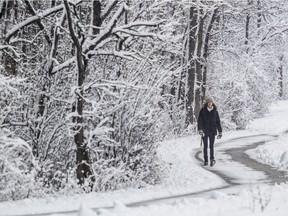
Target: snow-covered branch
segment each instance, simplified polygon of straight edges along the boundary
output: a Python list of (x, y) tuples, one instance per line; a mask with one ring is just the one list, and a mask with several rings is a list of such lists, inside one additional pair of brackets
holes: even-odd
[(117, 4), (119, 1), (120, 0), (110, 0), (106, 6), (102, 11), (101, 18), (103, 20), (107, 19), (106, 18), (109, 14), (114, 8)]
[(90, 41), (86, 41), (83, 47), (84, 47), (83, 51), (85, 54), (94, 49), (99, 43), (110, 35), (118, 20), (124, 12), (125, 11), (126, 3), (124, 2), (123, 1), (117, 10), (114, 15), (108, 23), (106, 27), (104, 29), (100, 30), (100, 32), (95, 38)]
[(73, 28), (72, 22), (72, 18), (69, 6), (67, 0), (64, 0), (64, 4), (67, 16), (69, 31), (72, 39), (77, 48), (77, 49), (81, 49), (81, 45), (79, 40)]
[(131, 52), (127, 51), (119, 51), (115, 50), (111, 51), (101, 50), (96, 50), (94, 51), (90, 51), (89, 54), (90, 57), (94, 55), (110, 55), (118, 57), (129, 60), (133, 60), (135, 59), (140, 61), (140, 59), (137, 55), (136, 57), (136, 53)]
[[(24, 1), (27, 6), (29, 10), (32, 14), (34, 16), (36, 16), (36, 12), (31, 4), (30, 0), (24, 0)], [(36, 22), (39, 27), (41, 31), (45, 30), (45, 26), (42, 24), (41, 20), (36, 20)], [(52, 43), (50, 37), (47, 33), (48, 32), (44, 32), (44, 36), (46, 40), (48, 43), (49, 44), (51, 45)]]
[(53, 8), (50, 8), (36, 15), (26, 19), (22, 22), (16, 25), (11, 29), (9, 30), (5, 36), (5, 39), (8, 43), (12, 36), (13, 36), (21, 29), (24, 27), (29, 25), (42, 19), (43, 18), (53, 14), (62, 10), (63, 10), (63, 5), (59, 5)]
[[(156, 37), (154, 38), (158, 37), (157, 34), (152, 33), (148, 32), (141, 32), (133, 30), (124, 29), (120, 29), (120, 27), (117, 31), (117, 32), (127, 33), (126, 34), (128, 35), (140, 37)], [(113, 33), (117, 33), (116, 32), (115, 30), (115, 32), (113, 30)]]
[(21, 58), (20, 57), (19, 53), (15, 50), (15, 47), (8, 45), (0, 45), (0, 50), (11, 50), (13, 52), (14, 56), (16, 56), (17, 58)]
[[(14, 26), (14, 27), (7, 32), (4, 38), (5, 38), (6, 42), (9, 42), (11, 38), (12, 37), (21, 29), (35, 22), (37, 22), (41, 29), (42, 31), (43, 29), (41, 28), (45, 28), (46, 27), (42, 24), (40, 24), (40, 20), (51, 15), (60, 11), (64, 9), (64, 8), (63, 4), (62, 4), (51, 8), (50, 8), (39, 13), (33, 16), (28, 18)], [(80, 0), (76, 2), (76, 5), (80, 4), (83, 0)], [(35, 10), (34, 13), (36, 13)], [(49, 38), (48, 40), (50, 40)]]
[(54, 67), (53, 66), (52, 74), (54, 74), (63, 69), (67, 67), (68, 67), (75, 62), (76, 58), (77, 57), (72, 57), (72, 58), (66, 61), (61, 64)]
[(139, 85), (135, 85), (134, 83), (130, 83), (122, 81), (115, 81), (102, 79), (98, 79), (100, 80), (97, 80), (88, 84), (84, 87), (85, 92), (86, 91), (91, 88), (100, 88), (110, 86), (114, 86), (120, 88), (129, 88), (137, 90), (138, 89), (145, 90), (149, 89), (149, 86)]
[(129, 23), (125, 25), (119, 26), (121, 27), (114, 28), (114, 31), (120, 31), (122, 29), (130, 29), (134, 27), (144, 26), (155, 27), (156, 27), (165, 22), (165, 20), (161, 20), (159, 21), (137, 21)]

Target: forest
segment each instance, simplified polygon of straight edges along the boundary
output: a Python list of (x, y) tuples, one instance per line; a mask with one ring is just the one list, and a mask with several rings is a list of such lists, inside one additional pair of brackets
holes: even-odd
[(245, 129), (251, 120), (261, 117), (268, 111), (268, 107), (275, 101), (288, 98), (287, 50), (288, 46), (288, 1), (282, 0), (138, 0), (0, 0), (0, 201), (21, 199), (29, 197), (40, 197), (50, 194), (80, 193), (94, 191), (105, 191), (131, 187), (139, 188), (160, 183), (167, 167), (157, 158), (157, 143), (165, 140), (197, 133), (197, 117), (206, 96), (212, 97), (217, 105), (224, 131)]

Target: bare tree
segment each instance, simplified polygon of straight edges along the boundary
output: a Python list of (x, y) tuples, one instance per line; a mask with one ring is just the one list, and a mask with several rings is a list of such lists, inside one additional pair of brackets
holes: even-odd
[(189, 26), (188, 57), (187, 81), (186, 94), (186, 125), (193, 124), (200, 111), (202, 107), (203, 99), (206, 93), (207, 71), (207, 63), (209, 48), (209, 42), (212, 32), (214, 23), (217, 17), (217, 5), (207, 5), (208, 9), (204, 10), (203, 5), (196, 3), (190, 7)]
[(195, 84), (196, 66), (194, 58), (196, 48), (197, 36), (197, 20), (198, 14), (196, 6), (192, 6), (190, 9), (189, 22), (189, 32), (188, 53), (188, 65), (187, 76), (186, 97), (186, 125), (191, 124), (193, 124), (195, 120), (194, 114), (195, 94)]

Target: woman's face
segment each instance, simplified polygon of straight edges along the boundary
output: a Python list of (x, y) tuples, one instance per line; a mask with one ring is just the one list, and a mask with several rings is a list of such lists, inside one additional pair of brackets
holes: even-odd
[(213, 104), (212, 102), (208, 102), (207, 106), (209, 107), (207, 108), (212, 108)]

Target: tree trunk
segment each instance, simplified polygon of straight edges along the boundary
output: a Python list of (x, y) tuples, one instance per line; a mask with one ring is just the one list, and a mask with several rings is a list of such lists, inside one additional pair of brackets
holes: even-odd
[[(8, 28), (9, 30), (9, 25), (14, 24), (12, 23), (17, 14), (17, 9), (18, 5), (17, 2), (11, 1), (4, 1), (2, 5), (2, 8), (0, 18), (4, 19), (3, 35), (6, 35), (7, 31)], [(16, 76), (17, 74), (16, 62), (13, 57), (13, 56), (6, 52), (5, 53), (4, 51), (3, 56), (4, 67), (7, 74), (8, 75)]]
[[(75, 122), (76, 126), (74, 128), (75, 131), (74, 140), (76, 144), (77, 149), (76, 150), (76, 158), (77, 168), (76, 170), (78, 182), (81, 185), (83, 185), (87, 179), (91, 177), (92, 182), (96, 181), (95, 180), (92, 170), (90, 166), (91, 162), (89, 155), (89, 150), (86, 145), (84, 141), (83, 116), (83, 112), (84, 102), (82, 98), (83, 96), (83, 89), (79, 90), (79, 95), (77, 95), (76, 107), (77, 117), (75, 118)], [(83, 75), (85, 71), (81, 70), (78, 74), (80, 79), (78, 79), (79, 83), (81, 83)], [(77, 86), (82, 89), (82, 84), (81, 86)]]
[(201, 8), (198, 12), (200, 17), (198, 26), (197, 35), (197, 50), (196, 69), (196, 79), (195, 98), (195, 103), (194, 112), (196, 117), (198, 117), (200, 110), (202, 106), (203, 85), (202, 67), (203, 65), (202, 51), (203, 47), (203, 34), (204, 22), (203, 11)]
[(186, 126), (190, 125), (188, 124), (193, 124), (195, 120), (193, 107), (194, 107), (195, 84), (195, 80), (196, 68), (194, 57), (196, 45), (196, 40), (197, 20), (197, 9), (194, 5), (190, 8), (189, 21), (189, 29), (188, 52), (189, 52), (188, 57), (188, 68), (187, 73), (188, 73), (187, 77), (186, 96)]
[(246, 45), (246, 50), (247, 54), (249, 50), (248, 48), (249, 38), (249, 33), (250, 17), (251, 17), (250, 12), (250, 7), (252, 4), (252, 0), (248, 0), (248, 12), (246, 17), (245, 32), (245, 40), (244, 44)]
[[(203, 68), (203, 94), (202, 101), (203, 101), (206, 95), (207, 83), (207, 65), (209, 53), (208, 54), (209, 42), (211, 36), (212, 28), (214, 23), (219, 21), (218, 8), (216, 8), (213, 12), (212, 16), (209, 23), (208, 24), (207, 32), (206, 32), (204, 45), (203, 58), (204, 63)], [(218, 18), (218, 21), (217, 20)]]
[(96, 181), (92, 171), (91, 166), (90, 167), (91, 162), (88, 149), (84, 139), (84, 130), (83, 126), (84, 122), (83, 116), (84, 100), (84, 93), (83, 86), (85, 78), (85, 74), (87, 67), (88, 62), (87, 61), (82, 54), (82, 46), (79, 40), (76, 35), (76, 33), (73, 27), (73, 23), (69, 6), (67, 0), (64, 0), (64, 4), (66, 9), (68, 26), (70, 34), (76, 49), (77, 73), (77, 83), (78, 89), (75, 93), (77, 98), (76, 97), (76, 101), (75, 110), (77, 114), (75, 118), (73, 119), (75, 124), (74, 129), (74, 139), (76, 146), (76, 160), (77, 166), (76, 170), (78, 182), (82, 186), (89, 177), (91, 180), (89, 183), (91, 190), (93, 186), (92, 183)]
[[(262, 20), (261, 19), (262, 15), (260, 11), (261, 11), (261, 4), (260, 0), (257, 0), (257, 11), (258, 9), (257, 18), (257, 28), (260, 29)], [(259, 32), (258, 33), (259, 35)]]
[(92, 30), (92, 34), (94, 35), (99, 34), (99, 29), (94, 27), (100, 27), (102, 23), (101, 16), (101, 4), (99, 0), (94, 0), (92, 3), (92, 25), (94, 26)]
[(283, 53), (280, 57), (280, 65), (278, 69), (279, 77), (279, 98), (282, 99), (283, 97), (283, 61), (282, 63), (283, 59)]

